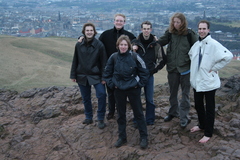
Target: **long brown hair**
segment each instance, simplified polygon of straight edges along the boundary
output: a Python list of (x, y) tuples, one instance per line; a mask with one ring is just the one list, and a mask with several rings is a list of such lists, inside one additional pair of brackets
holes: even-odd
[[(188, 32), (187, 24), (188, 25), (185, 15), (184, 17), (184, 14), (180, 13), (179, 13), (175, 13), (171, 18), (170, 20), (169, 31), (171, 33), (179, 35), (186, 35)], [(179, 29), (178, 31), (174, 26), (174, 22), (173, 24), (174, 18), (177, 18), (181, 20), (181, 24), (182, 23), (180, 28)]]

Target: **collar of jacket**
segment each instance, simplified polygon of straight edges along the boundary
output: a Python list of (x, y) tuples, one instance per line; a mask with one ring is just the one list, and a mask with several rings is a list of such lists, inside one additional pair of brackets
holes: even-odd
[(127, 50), (126, 52), (122, 53), (121, 54), (119, 48), (118, 50), (118, 54), (124, 56), (131, 52), (131, 50)]
[(200, 41), (198, 42), (200, 42), (199, 45), (201, 48), (202, 46), (203, 45), (207, 45), (209, 40), (212, 39), (211, 36), (212, 35), (209, 35), (207, 36), (203, 39)]
[[(141, 43), (140, 36), (142, 33), (136, 38), (136, 39), (132, 41), (133, 46), (135, 44), (142, 48), (142, 49), (144, 52), (145, 53), (146, 52), (142, 42)], [(153, 37), (153, 39), (148, 45), (147, 47), (148, 49), (151, 44), (153, 46), (151, 47), (155, 47), (156, 43), (155, 44), (156, 41), (153, 35), (151, 34), (149, 35)]]
[(124, 27), (123, 27), (119, 30), (117, 30), (115, 26), (114, 27), (113, 31), (116, 33), (118, 32), (119, 33), (124, 33)]
[(151, 33), (148, 40), (145, 40), (143, 36), (143, 33), (141, 33), (138, 37), (138, 38), (140, 41), (141, 42), (144, 44), (149, 44), (154, 41), (154, 37)]
[[(140, 34), (139, 35), (136, 39), (133, 40), (133, 43), (136, 42), (134, 43), (138, 42), (142, 43), (140, 36), (144, 33), (142, 33)], [(149, 43), (153, 43), (156, 42), (156, 41), (153, 35), (151, 33), (150, 36), (150, 40), (152, 36), (152, 41)], [(143, 37), (143, 36), (142, 35), (142, 37)]]
[(96, 38), (94, 36), (93, 39), (88, 42), (85, 40), (87, 38), (84, 38), (83, 43), (82, 41), (81, 45), (92, 46), (94, 47), (96, 44)]
[(208, 33), (207, 36), (202, 39), (201, 38), (199, 35), (199, 41), (203, 41), (206, 37), (210, 36), (210, 33)]

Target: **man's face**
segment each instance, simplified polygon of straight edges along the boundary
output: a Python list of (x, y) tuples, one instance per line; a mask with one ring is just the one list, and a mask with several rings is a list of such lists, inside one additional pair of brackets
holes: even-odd
[(85, 35), (87, 39), (90, 39), (94, 37), (94, 30), (92, 26), (86, 26), (85, 29)]
[(114, 21), (114, 25), (117, 30), (118, 30), (122, 29), (125, 24), (125, 19), (121, 16), (116, 16)]
[(152, 30), (151, 25), (145, 24), (143, 24), (141, 30), (143, 34), (144, 37), (149, 37), (151, 32), (152, 32)]
[(208, 34), (210, 32), (210, 28), (209, 30), (206, 23), (200, 23), (198, 27), (198, 31), (200, 38), (205, 38)]

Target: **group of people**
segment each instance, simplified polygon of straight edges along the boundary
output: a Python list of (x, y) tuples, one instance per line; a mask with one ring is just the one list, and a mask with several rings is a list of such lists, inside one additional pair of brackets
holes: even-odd
[[(93, 123), (93, 115), (91, 97), (91, 85), (95, 88), (98, 101), (97, 117), (98, 121), (98, 128), (103, 129), (106, 125), (104, 122), (106, 111), (106, 95), (108, 98), (108, 107), (109, 111), (106, 118), (109, 120), (113, 118), (115, 114), (115, 108), (117, 109), (118, 139), (115, 144), (115, 147), (119, 147), (127, 142), (126, 127), (126, 111), (127, 97), (133, 111), (135, 128), (138, 128), (140, 136), (140, 148), (145, 149), (148, 145), (148, 136), (147, 125), (154, 125), (155, 121), (155, 106), (153, 98), (154, 90), (154, 74), (161, 70), (165, 65), (168, 73), (168, 81), (170, 89), (170, 108), (167, 115), (164, 119), (165, 122), (171, 121), (175, 117), (179, 117), (180, 121), (180, 127), (185, 128), (191, 121), (188, 114), (190, 107), (189, 94), (191, 86), (193, 86), (195, 106), (198, 116), (198, 125), (193, 127), (190, 131), (193, 132), (204, 130), (204, 136), (198, 141), (205, 144), (212, 136), (215, 116), (215, 95), (216, 89), (220, 87), (220, 80), (217, 71), (231, 61), (232, 57), (232, 53), (215, 40), (211, 38), (209, 22), (204, 20), (199, 22), (198, 27), (199, 36), (193, 31), (187, 27), (187, 21), (185, 16), (181, 13), (176, 13), (171, 17), (169, 27), (164, 34), (158, 39), (152, 33), (152, 24), (148, 21), (142, 22), (141, 27), (142, 33), (136, 38), (133, 34), (125, 30), (126, 17), (122, 14), (116, 14), (114, 18), (114, 27), (102, 33), (98, 40), (94, 37), (97, 33), (95, 27), (92, 23), (86, 23), (83, 27), (81, 36), (76, 44), (73, 59), (70, 76), (73, 82), (77, 82), (82, 96), (84, 105), (86, 118), (82, 124), (89, 124)], [(143, 88), (146, 101), (146, 114), (143, 113), (141, 98), (141, 89)], [(178, 96), (179, 86), (181, 86), (181, 99), (179, 104)], [(167, 44), (167, 50), (165, 55), (163, 48)], [(205, 98), (206, 106), (203, 103)]]

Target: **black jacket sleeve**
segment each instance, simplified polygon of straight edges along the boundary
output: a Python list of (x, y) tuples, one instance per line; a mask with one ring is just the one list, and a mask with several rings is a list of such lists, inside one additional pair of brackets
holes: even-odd
[(108, 87), (112, 89), (115, 87), (114, 83), (112, 81), (114, 70), (114, 54), (112, 54), (107, 61), (106, 65), (104, 69), (103, 75), (102, 76), (102, 80), (106, 81)]

